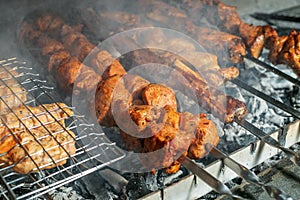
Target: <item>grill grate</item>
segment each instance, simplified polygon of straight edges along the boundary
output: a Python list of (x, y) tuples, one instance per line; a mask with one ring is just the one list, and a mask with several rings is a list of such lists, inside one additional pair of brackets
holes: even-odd
[[(52, 110), (47, 110), (43, 103), (55, 103), (59, 109), (64, 110), (57, 102), (60, 102), (58, 95), (56, 95), (52, 87), (47, 86), (47, 82), (40, 80), (38, 74), (33, 74), (30, 68), (26, 67), (26, 63), (19, 61), (15, 58), (0, 61), (1, 73), (5, 73), (9, 76), (0, 80), (2, 87), (8, 88), (10, 92), (8, 95), (4, 95), (0, 97), (1, 100), (11, 113), (13, 110), (9, 104), (7, 99), (16, 98), (20, 104), (31, 114), (29, 117), (39, 122), (37, 126), (27, 127), (24, 121), (29, 119), (20, 119), (16, 113), (13, 114), (32, 136), (35, 142), (42, 147), (42, 151), (45, 152), (50, 159), (49, 163), (44, 164), (44, 166), (39, 166), (35, 163), (37, 173), (19, 174), (12, 169), (20, 162), (28, 157), (34, 162), (33, 154), (28, 153), (28, 149), (24, 147), (25, 142), (20, 142), (16, 136), (17, 133), (11, 131), (11, 134), (18, 143), (13, 149), (19, 147), (23, 149), (26, 155), (25, 157), (16, 163), (8, 164), (0, 163), (0, 198), (7, 199), (26, 199), (38, 197), (56, 188), (66, 184), (94, 171), (110, 164), (124, 157), (123, 152), (113, 143), (108, 139), (102, 131), (98, 130), (92, 125), (86, 122), (84, 116), (80, 115), (75, 109), (70, 107), (75, 114), (66, 118), (54, 118)], [(76, 153), (72, 156), (68, 153), (65, 147), (69, 141), (62, 143), (56, 140), (57, 146), (61, 147), (68, 157), (55, 160), (40, 143), (41, 138), (36, 137), (32, 131), (41, 127), (49, 133), (45, 137), (50, 137), (61, 132), (70, 130), (76, 133), (76, 137), (71, 136), (76, 142)], [(62, 129), (53, 133), (46, 127), (51, 123), (59, 123)], [(40, 120), (40, 116), (46, 114), (50, 115), (54, 121), (46, 123)], [(38, 113), (34, 113), (28, 108), (31, 106), (40, 106), (45, 110)], [(40, 168), (54, 163), (54, 168), (47, 170), (43, 170)], [(67, 158), (67, 163), (61, 167), (58, 163)], [(11, 87), (18, 87), (25, 88), (20, 91), (16, 92)], [(66, 125), (65, 127), (59, 122), (66, 119)], [(26, 100), (22, 99), (22, 93), (27, 96)], [(0, 158), (5, 156), (7, 153), (0, 154)], [(97, 139), (97, 143), (93, 142)], [(3, 122), (2, 126), (6, 125)]]

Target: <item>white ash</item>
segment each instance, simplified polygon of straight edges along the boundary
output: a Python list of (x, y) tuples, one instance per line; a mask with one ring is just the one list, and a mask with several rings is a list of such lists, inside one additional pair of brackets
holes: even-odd
[(52, 198), (54, 200), (82, 200), (86, 198), (84, 198), (78, 194), (77, 193), (73, 188), (74, 187), (62, 187), (54, 191), (49, 192), (49, 194)]
[(152, 174), (147, 173), (149, 174), (146, 174), (145, 179), (145, 181), (147, 189), (149, 189), (151, 191), (157, 191), (159, 189), (157, 177), (157, 172), (154, 174), (151, 173)]
[(183, 176), (183, 171), (181, 170), (180, 169), (177, 173), (173, 174), (170, 175), (165, 178), (163, 182), (164, 185), (168, 185), (181, 178), (180, 177), (182, 174)]

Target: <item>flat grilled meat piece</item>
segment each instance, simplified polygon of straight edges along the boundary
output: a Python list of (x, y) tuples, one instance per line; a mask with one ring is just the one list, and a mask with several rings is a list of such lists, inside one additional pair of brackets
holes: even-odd
[(7, 129), (18, 128), (23, 128), (27, 127), (29, 129), (33, 129), (40, 126), (44, 125), (46, 127), (52, 127), (51, 123), (54, 123), (58, 121), (62, 121), (68, 117), (73, 115), (73, 112), (63, 103), (55, 103), (51, 104), (43, 104), (36, 107), (27, 106), (23, 106), (18, 108), (13, 109), (13, 111), (6, 114), (0, 116), (1, 120), (0, 130), (1, 138), (7, 134)]
[(0, 79), (2, 80), (0, 83), (0, 98), (1, 96), (0, 105), (0, 114), (4, 114), (8, 112), (12, 109), (21, 106), (27, 99), (27, 92), (18, 82), (14, 77), (17, 77), (19, 73), (14, 69), (12, 69), (7, 67), (4, 69), (0, 68)]
[[(64, 165), (70, 157), (74, 155), (76, 151), (75, 142), (75, 135), (71, 130), (66, 131), (62, 128), (58, 129), (50, 129), (47, 131), (41, 127), (39, 128), (30, 130), (14, 128), (10, 130), (12, 135), (14, 133), (15, 138), (11, 136), (4, 138), (4, 144), (2, 141), (1, 149), (5, 144), (5, 148), (6, 147), (10, 146), (8, 152), (5, 152), (3, 156), (0, 156), (0, 163), (2, 163), (6, 166), (12, 166), (12, 169), (18, 173), (22, 174), (26, 174), (36, 172), (40, 170), (49, 169), (59, 166)], [(5, 141), (10, 140), (9, 143)]]
[(65, 120), (72, 116), (73, 112), (64, 103), (54, 103), (52, 104), (45, 104), (35, 107), (29, 107), (31, 106), (16, 108), (11, 112), (1, 116), (0, 135), (0, 163), (2, 163), (6, 166), (12, 166), (13, 170), (19, 173), (24, 174), (35, 172), (44, 169), (48, 169), (65, 164), (67, 159), (75, 154), (76, 149), (75, 144), (75, 135), (72, 131), (65, 128)]

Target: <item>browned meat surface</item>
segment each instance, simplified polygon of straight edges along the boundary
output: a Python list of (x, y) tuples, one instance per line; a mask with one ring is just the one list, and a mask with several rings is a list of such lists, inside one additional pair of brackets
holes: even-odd
[[(154, 157), (149, 159), (152, 161), (143, 161), (143, 163), (149, 167), (157, 168), (164, 167), (167, 173), (176, 173), (181, 165), (177, 160), (181, 155), (185, 155), (187, 154), (193, 158), (201, 158), (208, 153), (205, 147), (208, 145), (216, 146), (219, 140), (219, 137), (214, 123), (207, 119), (206, 119), (205, 115), (193, 115), (189, 113), (178, 113), (174, 108), (167, 106), (160, 108), (154, 106), (144, 105), (132, 106), (129, 112), (132, 120), (134, 121), (138, 128), (134, 131), (134, 135), (122, 130), (121, 135), (127, 148), (132, 151), (147, 153), (159, 150), (160, 154), (153, 154)], [(152, 154), (149, 154), (150, 158)]]
[(286, 64), (291, 67), (294, 72), (300, 77), (300, 33), (298, 33), (294, 30), (287, 36), (282, 36), (277, 39), (274, 44), (273, 48), (270, 49), (269, 56), (269, 60), (274, 64)]
[(50, 55), (58, 51), (65, 49), (63, 45), (59, 42), (45, 35), (42, 35), (42, 36), (38, 38), (38, 44), (41, 48), (42, 50), (41, 52), (43, 56), (48, 55)]
[(18, 76), (18, 72), (14, 69), (12, 69), (8, 67), (4, 68), (0, 68), (0, 79), (2, 80), (0, 83), (0, 98), (1, 96), (0, 105), (0, 114), (4, 114), (10, 111), (10, 109), (21, 106), (27, 99), (27, 91), (18, 83), (16, 79), (14, 79), (14, 76)]
[(133, 101), (133, 105), (137, 105), (144, 104), (142, 97), (142, 92), (145, 87), (150, 84), (150, 82), (140, 76), (132, 74), (128, 74), (124, 76), (123, 76), (125, 87), (128, 90), (132, 97)]
[(194, 21), (200, 22), (200, 18), (204, 17), (213, 24), (218, 26), (222, 30), (234, 34), (241, 36), (247, 47), (252, 56), (256, 58), (260, 56), (263, 47), (270, 49), (269, 60), (274, 64), (285, 64), (291, 67), (291, 68), (299, 77), (299, 66), (300, 68), (299, 52), (300, 50), (298, 45), (299, 41), (299, 33), (293, 30), (288, 36), (283, 36), (279, 37), (278, 34), (274, 28), (270, 26), (258, 26), (250, 25), (246, 23), (241, 20), (235, 7), (229, 6), (222, 3), (221, 0), (203, 0), (197, 1), (185, 0), (186, 10), (192, 17), (198, 14), (196, 13), (201, 13), (199, 18), (193, 18)]
[(168, 105), (176, 110), (177, 108), (177, 103), (175, 95), (173, 90), (170, 88), (164, 85), (160, 84), (149, 84), (143, 89), (142, 96), (144, 102), (148, 105), (152, 105), (162, 107)]
[(105, 70), (102, 75), (102, 77), (104, 80), (112, 76), (117, 75), (122, 76), (126, 74), (126, 71), (125, 70), (118, 60), (114, 60)]
[[(101, 79), (101, 77), (96, 74), (95, 73), (95, 72), (88, 67), (84, 65), (79, 61), (77, 57), (70, 57), (72, 58), (63, 61), (57, 68), (55, 73), (54, 73), (59, 86), (64, 91), (71, 93), (74, 85), (74, 83), (81, 85), (84, 85), (84, 89), (92, 88), (98, 84), (98, 83)], [(90, 79), (90, 77), (86, 75), (88, 73), (95, 79)], [(79, 82), (79, 74), (82, 79)], [(85, 76), (83, 76), (82, 72), (85, 72)], [(77, 84), (75, 88), (79, 89)]]
[[(243, 58), (246, 53), (244, 44), (241, 38), (227, 33), (214, 30), (197, 26), (188, 18), (184, 12), (170, 5), (158, 0), (140, 0), (138, 3), (140, 12), (141, 11), (143, 12), (139, 14), (144, 14), (151, 20), (158, 24), (183, 32), (195, 39), (202, 45), (204, 49), (210, 53), (216, 54), (221, 62), (228, 61), (235, 63), (243, 62)], [(218, 44), (216, 45), (210, 45), (212, 44)]]
[(70, 59), (71, 55), (70, 55), (69, 51), (65, 50), (60, 50), (62, 51), (58, 51), (54, 53), (49, 57), (48, 66), (48, 71), (50, 72), (54, 72), (56, 71), (58, 66), (64, 62), (62, 61), (68, 60), (66, 59)]
[[(209, 147), (213, 147), (217, 145), (219, 141), (219, 138), (217, 130), (215, 124), (211, 121), (207, 119), (204, 115), (200, 115), (199, 118), (199, 122), (195, 136), (190, 146), (189, 145), (188, 156), (191, 158), (201, 158), (208, 154), (209, 152)], [(181, 119), (185, 120), (189, 120), (185, 118), (187, 117), (182, 116)]]
[[(118, 83), (123, 84), (122, 81), (121, 76), (117, 75), (113, 75), (115, 76), (110, 77), (99, 82), (96, 92), (95, 97), (95, 108), (96, 114), (98, 121), (101, 125), (108, 126), (113, 126), (115, 125), (115, 121), (112, 112), (111, 108), (111, 104), (116, 93), (120, 93), (123, 92), (116, 89), (115, 91), (116, 86)], [(127, 99), (123, 99), (123, 101), (131, 101)]]
[[(213, 114), (221, 119), (226, 123), (232, 122), (234, 117), (242, 118), (246, 115), (247, 111), (246, 105), (242, 102), (219, 91), (214, 88), (209, 86), (198, 73), (196, 73), (186, 66), (185, 64), (178, 60), (174, 62), (175, 69), (182, 74), (187, 81), (181, 81), (179, 76), (175, 85), (179, 91), (191, 90), (185, 94), (189, 95), (193, 95), (189, 97), (193, 99), (197, 102), (203, 107), (210, 110)], [(184, 83), (180, 85), (178, 82)]]
[(197, 1), (185, 0), (183, 8), (190, 16), (195, 16), (191, 19), (197, 24), (201, 24), (201, 19), (204, 18), (208, 20), (211, 24), (215, 25), (222, 31), (237, 35), (241, 37), (245, 43), (252, 56), (256, 58), (259, 57), (264, 46), (268, 47), (272, 44), (277, 35), (276, 31), (270, 26), (253, 26), (246, 23), (242, 21), (235, 7), (224, 4), (219, 0), (203, 0)]
[(35, 107), (29, 107), (31, 106), (16, 108), (11, 112), (1, 116), (0, 135), (0, 162), (7, 166), (12, 165), (12, 167), (16, 172), (24, 174), (34, 172), (43, 169), (48, 169), (65, 164), (67, 159), (71, 156), (75, 154), (76, 149), (75, 144), (75, 134), (71, 131), (65, 129), (65, 120), (74, 114), (64, 103), (59, 103), (57, 104), (46, 104)]
[[(75, 139), (74, 141), (75, 134), (71, 131), (66, 131), (62, 128), (58, 129), (51, 129), (51, 128), (47, 131), (41, 127), (30, 131), (23, 129), (14, 128), (10, 130), (15, 136), (15, 138), (11, 137), (6, 137), (3, 141), (11, 140), (7, 142), (1, 144), (8, 145), (10, 149), (2, 156), (0, 156), (0, 162), (7, 166), (13, 166), (12, 169), (17, 172), (22, 174), (26, 174), (36, 172), (40, 170), (49, 169), (59, 166), (64, 165), (70, 157), (75, 154), (76, 150), (75, 145)], [(19, 142), (23, 146), (18, 146)]]
[(102, 50), (104, 51), (98, 51), (96, 55), (90, 58), (91, 60), (91, 64), (94, 68), (97, 73), (102, 75), (107, 68), (112, 64), (115, 59), (112, 56), (108, 51)]

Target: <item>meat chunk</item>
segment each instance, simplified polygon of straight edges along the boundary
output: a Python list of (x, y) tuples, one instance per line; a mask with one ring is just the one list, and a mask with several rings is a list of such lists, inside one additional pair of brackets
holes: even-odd
[[(204, 114), (199, 116), (199, 121), (195, 136), (189, 147), (188, 154), (189, 158), (194, 158), (196, 159), (204, 157), (209, 152), (211, 148), (217, 145), (219, 141), (219, 137), (215, 124), (211, 121), (206, 118)], [(182, 114), (181, 118), (181, 122), (188, 120), (190, 118)]]
[(125, 87), (129, 92), (131, 95), (133, 99), (133, 105), (145, 104), (144, 103), (142, 99), (142, 92), (146, 86), (150, 84), (150, 82), (140, 76), (132, 74), (128, 74), (122, 78), (124, 78)]
[(113, 114), (113, 110), (117, 112), (116, 116), (120, 114), (122, 110), (126, 109), (132, 103), (132, 99), (129, 93), (125, 88), (123, 79), (118, 75), (114, 75), (104, 80), (100, 81), (97, 87), (95, 95), (95, 109), (98, 122), (102, 125), (110, 127), (116, 125), (115, 119)]
[(160, 107), (165, 107), (167, 104), (176, 110), (177, 108), (177, 103), (175, 95), (173, 90), (170, 88), (164, 85), (160, 84), (148, 84), (144, 89), (142, 93), (142, 97), (145, 104), (150, 105), (154, 105)]
[(70, 59), (71, 55), (70, 55), (69, 51), (65, 50), (60, 50), (62, 51), (58, 51), (54, 53), (49, 57), (48, 66), (48, 71), (51, 72), (55, 72), (58, 66), (64, 62), (62, 61), (68, 60), (66, 59)]
[(294, 30), (287, 36), (282, 36), (278, 38), (275, 42), (273, 47), (270, 49), (269, 56), (269, 60), (274, 64), (286, 64), (290, 66), (295, 73), (300, 77), (300, 33), (298, 33)]
[(101, 77), (95, 73), (92, 69), (85, 65), (80, 62), (77, 57), (71, 57), (70, 59), (66, 59), (57, 67), (56, 72), (57, 76), (56, 77), (58, 84), (62, 90), (68, 93), (68, 94), (72, 92), (73, 88), (77, 90), (83, 90), (90, 91), (95, 88), (98, 83), (101, 79)]
[(38, 44), (42, 49), (42, 55), (50, 55), (58, 51), (65, 49), (65, 47), (59, 42), (58, 41), (47, 36), (40, 36), (38, 40)]

